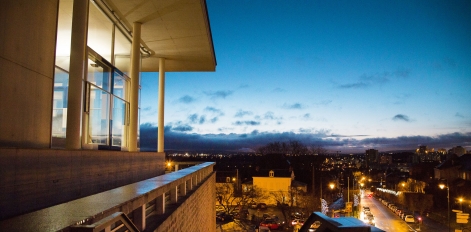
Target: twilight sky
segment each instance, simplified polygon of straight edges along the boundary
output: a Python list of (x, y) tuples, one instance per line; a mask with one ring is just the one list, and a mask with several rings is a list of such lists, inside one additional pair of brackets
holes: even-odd
[[(418, 1), (373, 1), (255, 0), (207, 0), (207, 4), (217, 62), (216, 72), (166, 73), (165, 120), (165, 149), (198, 150), (223, 149), (227, 150), (252, 149), (270, 142), (296, 140), (306, 145), (322, 146), (330, 151), (359, 152), (372, 148), (382, 151), (394, 149), (414, 149), (421, 145), (437, 148), (449, 148), (459, 145), (471, 150), (471, 1), (464, 0)], [(141, 125), (142, 150), (155, 150), (156, 144), (158, 73), (143, 73), (142, 78)]]

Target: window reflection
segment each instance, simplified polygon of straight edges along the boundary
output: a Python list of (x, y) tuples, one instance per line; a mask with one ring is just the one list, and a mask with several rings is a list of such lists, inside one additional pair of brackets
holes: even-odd
[(52, 126), (52, 140), (51, 145), (52, 147), (63, 148), (65, 147), (66, 128), (67, 120), (67, 107), (68, 87), (68, 83), (69, 77), (68, 73), (61, 69), (57, 67), (55, 69), (55, 78), (53, 98)]
[(88, 140), (87, 141), (92, 144), (108, 145), (109, 137), (109, 117), (110, 119), (109, 110), (109, 102), (110, 94), (106, 92), (94, 85), (90, 85), (89, 100), (90, 107), (89, 110)]

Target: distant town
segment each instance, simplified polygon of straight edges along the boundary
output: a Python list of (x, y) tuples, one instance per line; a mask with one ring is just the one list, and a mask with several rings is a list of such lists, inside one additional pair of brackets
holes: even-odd
[[(408, 210), (414, 218), (415, 222), (425, 214), (432, 220), (426, 222), (432, 227), (437, 223), (445, 221), (447, 209), (447, 192), (440, 189), (439, 184), (446, 182), (449, 189), (451, 207), (469, 211), (471, 204), (471, 153), (461, 146), (454, 147), (450, 149), (438, 149), (420, 146), (413, 150), (380, 152), (373, 148), (359, 154), (344, 154), (340, 151), (330, 151), (320, 148), (309, 148), (297, 142), (282, 143), (274, 142), (251, 153), (235, 152), (167, 152), (166, 159), (168, 172), (194, 165), (191, 162), (215, 162), (216, 180), (216, 193), (220, 198), (216, 205), (231, 215), (240, 215), (240, 212), (231, 204), (245, 205), (259, 203), (271, 205), (287, 205), (279, 212), (300, 213), (309, 214), (312, 210), (319, 211), (331, 217), (351, 215), (360, 218), (360, 203), (352, 204), (349, 212), (346, 202), (367, 192), (371, 192), (374, 197), (401, 206), (402, 211)], [(265, 191), (263, 200), (257, 199), (248, 200), (238, 199), (236, 195), (243, 195), (257, 187)], [(282, 200), (277, 199), (277, 192), (296, 192), (296, 198), (289, 194), (285, 194)], [(232, 186), (233, 192), (222, 191), (220, 187), (228, 184)], [(325, 208), (317, 201), (305, 203), (320, 198), (328, 204)], [(255, 222), (264, 220), (254, 213)], [(282, 179), (290, 179), (285, 184)], [(232, 198), (222, 197), (229, 194)], [(293, 220), (286, 216), (285, 220)], [(236, 189), (242, 192), (238, 194)]]

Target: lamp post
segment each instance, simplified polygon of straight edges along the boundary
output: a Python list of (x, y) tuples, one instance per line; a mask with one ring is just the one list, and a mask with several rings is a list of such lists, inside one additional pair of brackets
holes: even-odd
[(464, 199), (460, 197), (459, 199), (460, 205), (461, 212), (463, 209), (462, 204), (463, 200)]
[(448, 231), (450, 232), (450, 206), (449, 191), (448, 181), (447, 179), (447, 183), (446, 185), (443, 183), (439, 184), (439, 186), (442, 190), (443, 189), (446, 187), (447, 191), (448, 209)]

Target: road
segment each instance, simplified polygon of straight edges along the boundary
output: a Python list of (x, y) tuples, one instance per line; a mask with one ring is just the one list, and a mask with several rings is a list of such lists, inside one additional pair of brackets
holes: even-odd
[(425, 232), (423, 231), (438, 232), (446, 232), (448, 231), (447, 227), (426, 217), (423, 218), (423, 222), (420, 226), (416, 223), (407, 223), (401, 219), (379, 201), (371, 197), (364, 196), (361, 200), (362, 207), (365, 206), (369, 206), (371, 211), (375, 218), (376, 227), (386, 231), (396, 231), (401, 232), (418, 231)]
[(401, 219), (379, 201), (371, 197), (364, 196), (361, 200), (361, 205), (370, 207), (370, 211), (371, 211), (375, 218), (376, 227), (383, 230), (388, 231), (402, 232), (417, 231), (418, 225), (414, 223), (407, 223)]

